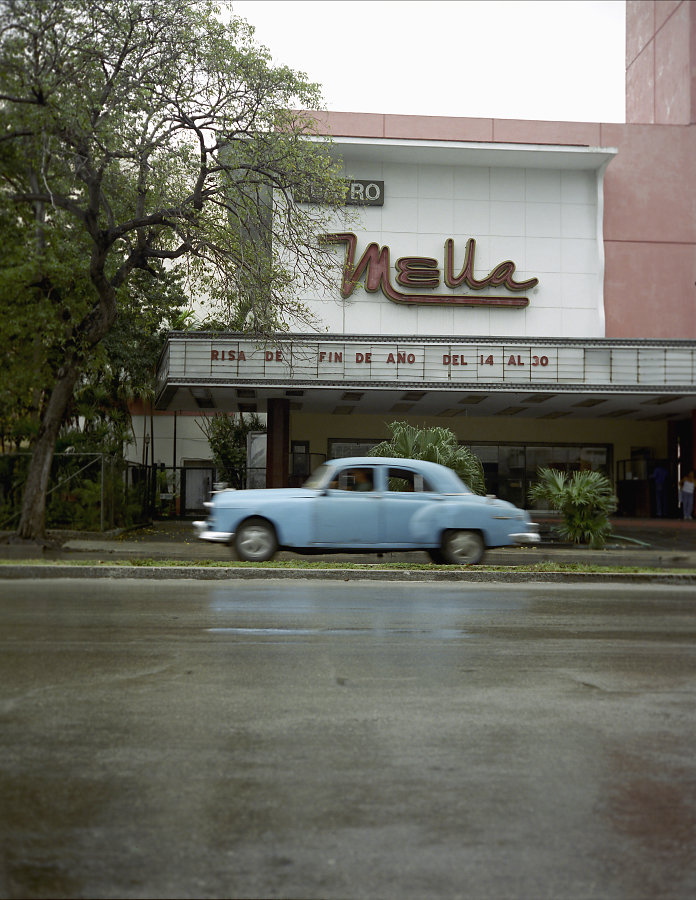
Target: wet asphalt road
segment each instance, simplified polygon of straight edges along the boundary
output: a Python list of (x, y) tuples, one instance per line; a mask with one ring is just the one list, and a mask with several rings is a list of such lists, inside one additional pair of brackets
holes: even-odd
[(203, 898), (207, 897), (406, 898), (603, 898), (689, 898), (696, 895), (696, 594), (676, 587), (591, 587), (322, 582), (94, 582), (0, 581), (0, 897)]

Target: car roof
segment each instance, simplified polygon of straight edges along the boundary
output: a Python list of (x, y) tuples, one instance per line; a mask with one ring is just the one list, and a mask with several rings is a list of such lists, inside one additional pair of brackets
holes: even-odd
[(327, 460), (327, 465), (369, 466), (381, 465), (396, 466), (404, 466), (414, 465), (417, 467), (433, 468), (439, 470), (447, 468), (437, 463), (422, 460), (392, 457), (372, 456), (367, 456), (359, 457), (350, 457), (338, 458)]

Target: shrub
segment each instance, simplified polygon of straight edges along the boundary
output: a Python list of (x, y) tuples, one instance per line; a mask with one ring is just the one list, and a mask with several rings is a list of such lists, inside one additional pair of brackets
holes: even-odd
[(454, 470), (462, 480), (474, 493), (485, 494), (485, 482), (483, 468), (479, 459), (466, 447), (459, 445), (456, 437), (450, 429), (441, 427), (419, 428), (404, 422), (392, 422), (387, 425), (393, 434), (391, 440), (382, 442), (371, 449), (370, 454), (374, 456), (418, 459), (435, 462)]
[(529, 489), (529, 499), (534, 502), (546, 502), (563, 516), (563, 523), (555, 529), (561, 538), (570, 542), (588, 544), (593, 548), (602, 548), (611, 532), (609, 516), (617, 507), (617, 501), (610, 481), (604, 474), (594, 471), (575, 472), (570, 475), (552, 468), (540, 468), (538, 472), (539, 481)]
[(208, 440), (217, 472), (217, 478), (234, 488), (241, 489), (246, 486), (247, 445), (247, 435), (253, 431), (266, 431), (266, 426), (256, 414), (228, 414), (220, 412), (198, 424)]

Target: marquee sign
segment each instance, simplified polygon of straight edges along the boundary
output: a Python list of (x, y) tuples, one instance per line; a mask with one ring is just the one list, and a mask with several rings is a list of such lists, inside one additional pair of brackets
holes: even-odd
[(538, 344), (516, 340), (420, 343), (415, 341), (323, 341), (287, 340), (267, 347), (244, 339), (171, 337), (157, 375), (161, 385), (170, 379), (200, 383), (210, 381), (218, 383), (298, 384), (317, 383), (378, 385), (398, 383), (439, 385), (445, 387), (482, 384), (613, 385), (679, 385), (696, 385), (696, 346), (675, 348), (660, 346), (642, 347), (565, 344), (545, 341)]
[(363, 274), (366, 291), (374, 293), (380, 290), (392, 302), (426, 305), (451, 305), (471, 307), (488, 307), (523, 308), (529, 304), (528, 297), (515, 295), (533, 289), (539, 282), (538, 277), (516, 282), (514, 275), (516, 267), (514, 262), (506, 260), (494, 267), (485, 278), (477, 279), (474, 275), (476, 244), (474, 237), (468, 239), (462, 267), (457, 274), (455, 270), (454, 239), (445, 240), (442, 276), (437, 259), (426, 257), (400, 257), (396, 263), (396, 284), (421, 291), (425, 289), (436, 290), (443, 279), (447, 288), (458, 289), (465, 286), (474, 291), (481, 291), (488, 288), (503, 288), (512, 294), (443, 294), (405, 293), (395, 288), (391, 281), (390, 248), (371, 241), (356, 264), (357, 237), (353, 232), (327, 234), (323, 236), (324, 243), (346, 245), (341, 290), (343, 299), (350, 296)]

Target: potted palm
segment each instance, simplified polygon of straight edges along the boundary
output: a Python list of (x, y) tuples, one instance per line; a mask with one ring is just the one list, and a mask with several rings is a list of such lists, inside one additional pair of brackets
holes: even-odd
[(545, 503), (562, 514), (562, 523), (554, 528), (561, 539), (572, 543), (587, 544), (593, 548), (603, 548), (611, 532), (610, 514), (617, 509), (617, 501), (610, 480), (598, 471), (580, 471), (570, 474), (551, 468), (539, 468), (538, 481), (530, 489), (528, 494), (530, 501)]

